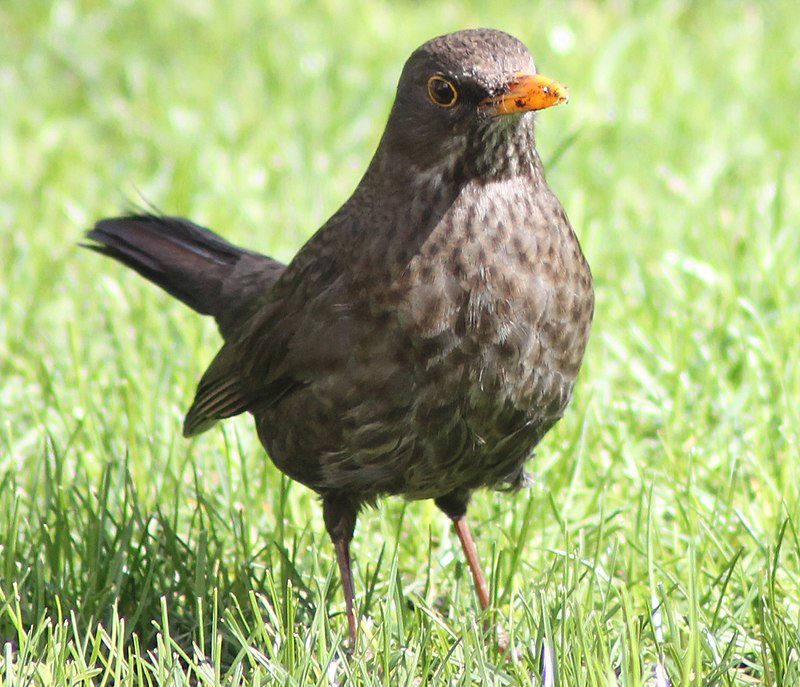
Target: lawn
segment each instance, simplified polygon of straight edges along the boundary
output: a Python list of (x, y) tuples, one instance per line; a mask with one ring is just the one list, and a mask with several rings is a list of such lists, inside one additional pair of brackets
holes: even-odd
[[(120, 0), (4, 0), (0, 13), (0, 685), (561, 685), (800, 685), (800, 135), (800, 13), (795, 2), (680, 1), (430, 3), (329, 0), (317, 3)], [(413, 48), (435, 34), (480, 24), (505, 29), (528, 43), (541, 71), (570, 86), (570, 104), (540, 113), (537, 133), (549, 180), (568, 212), (596, 277), (595, 326), (572, 406), (529, 463), (535, 486), (519, 494), (478, 493), (470, 513), (498, 617), (510, 635), (511, 649), (502, 656), (487, 638), (467, 568), (447, 519), (430, 503), (387, 499), (360, 517), (353, 551), (363, 634), (352, 657), (342, 649), (347, 630), (336, 565), (314, 493), (283, 478), (264, 456), (249, 418), (236, 418), (189, 442), (179, 428), (200, 375), (220, 344), (213, 326), (125, 269), (77, 247), (91, 222), (136, 204), (190, 217), (243, 245), (288, 260), (356, 185), (381, 134), (402, 63)]]

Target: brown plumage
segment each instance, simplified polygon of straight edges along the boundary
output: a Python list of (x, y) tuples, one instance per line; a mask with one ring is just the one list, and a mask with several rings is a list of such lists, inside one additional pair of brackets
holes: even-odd
[(215, 317), (226, 341), (201, 380), (184, 425), (186, 437), (202, 432), (220, 419), (248, 411), (254, 416), (259, 437), (278, 469), (321, 494), (326, 527), (336, 547), (345, 592), (352, 643), (356, 632), (349, 547), (359, 508), (384, 494), (400, 494), (411, 499), (432, 499), (456, 523), (484, 608), (489, 600), (465, 518), (471, 492), (480, 487), (518, 487), (525, 482), (524, 465), (538, 442), (564, 413), (581, 363), (594, 310), (591, 274), (561, 205), (547, 186), (534, 143), (534, 110), (565, 100), (561, 86), (538, 75), (525, 45), (507, 34), (483, 28), (434, 38), (416, 50), (406, 63), (386, 129), (373, 160), (352, 196), (301, 249), (289, 266), (236, 247), (183, 219), (143, 215), (101, 220), (87, 236), (96, 242), (92, 247), (127, 264), (198, 311)]

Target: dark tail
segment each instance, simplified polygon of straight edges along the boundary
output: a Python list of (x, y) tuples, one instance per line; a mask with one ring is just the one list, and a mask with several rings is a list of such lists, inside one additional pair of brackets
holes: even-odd
[(210, 231), (183, 218), (142, 214), (101, 220), (85, 236), (95, 243), (84, 244), (88, 248), (111, 257), (130, 267), (198, 312), (215, 318), (224, 337), (229, 338), (257, 307), (263, 295), (284, 271), (284, 265), (266, 256), (234, 246)]

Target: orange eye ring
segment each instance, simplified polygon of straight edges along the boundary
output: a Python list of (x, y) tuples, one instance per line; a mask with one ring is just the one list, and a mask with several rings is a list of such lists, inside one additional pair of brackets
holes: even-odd
[(427, 86), (430, 100), (439, 107), (450, 108), (454, 106), (458, 99), (458, 93), (454, 85), (450, 81), (439, 75), (434, 75), (429, 78)]

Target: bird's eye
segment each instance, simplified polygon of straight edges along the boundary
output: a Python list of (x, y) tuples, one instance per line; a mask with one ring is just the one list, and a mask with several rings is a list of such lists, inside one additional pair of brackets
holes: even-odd
[(428, 93), (432, 102), (441, 107), (446, 108), (452, 107), (456, 102), (458, 98), (458, 94), (453, 84), (443, 77), (434, 74), (428, 81)]

